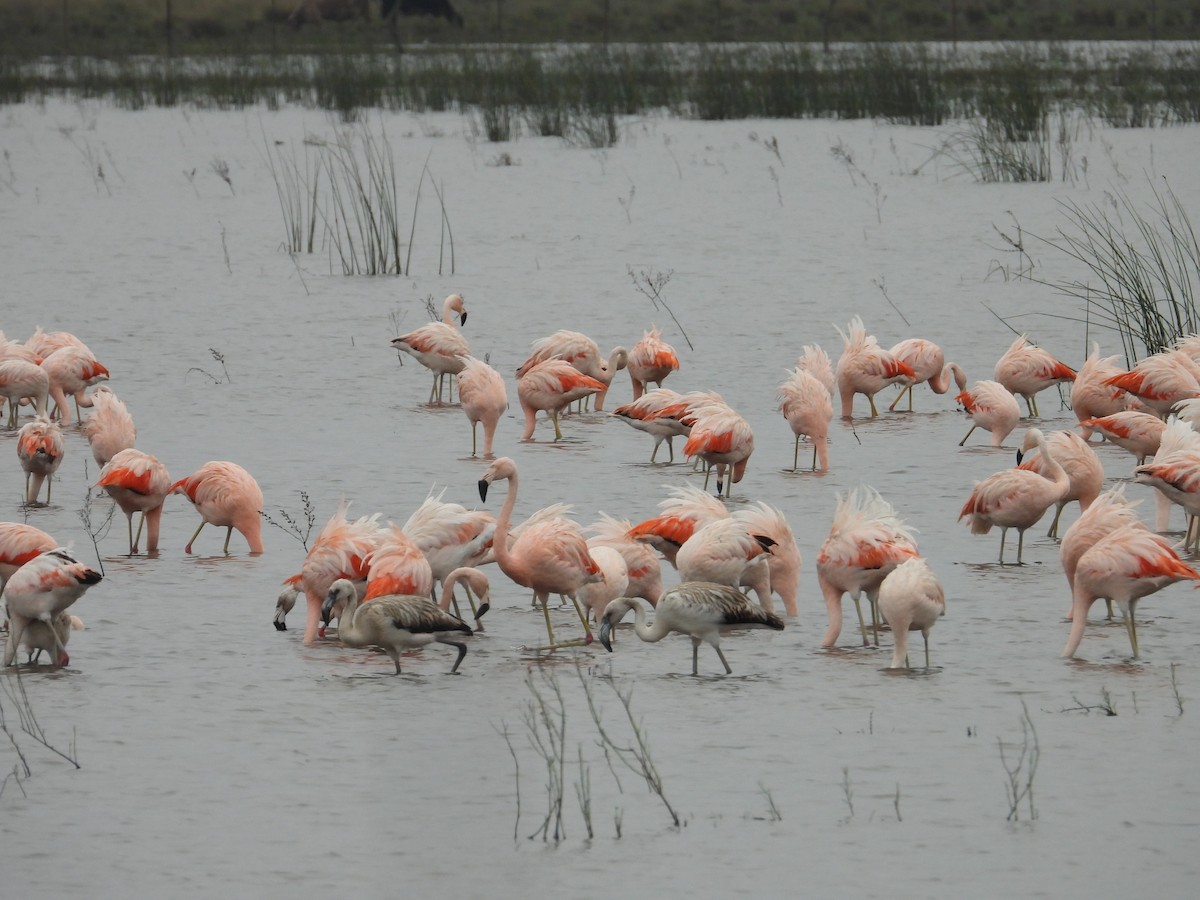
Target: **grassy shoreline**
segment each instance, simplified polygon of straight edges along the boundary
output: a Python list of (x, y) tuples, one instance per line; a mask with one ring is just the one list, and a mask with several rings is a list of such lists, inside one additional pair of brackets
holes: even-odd
[(185, 104), (213, 108), (296, 105), (335, 110), (350, 120), (362, 109), (401, 109), (412, 112), (457, 110), (481, 115), (490, 140), (508, 139), (514, 126), (536, 134), (559, 135), (582, 116), (605, 118), (653, 113), (700, 119), (765, 118), (876, 118), (906, 124), (930, 125), (976, 117), (1002, 123), (1010, 137), (1043, 128), (1050, 113), (1069, 109), (1113, 126), (1156, 126), (1200, 121), (1200, 46), (1187, 44), (1102, 46), (1042, 43), (966, 49), (926, 44), (864, 44), (832, 47), (783, 44), (426, 48), (401, 54), (386, 52), (329, 54), (208, 56), (184, 59), (149, 56), (115, 58), (67, 57), (27, 61), (0, 57), (0, 103), (34, 102), (54, 96), (105, 100), (129, 109)]

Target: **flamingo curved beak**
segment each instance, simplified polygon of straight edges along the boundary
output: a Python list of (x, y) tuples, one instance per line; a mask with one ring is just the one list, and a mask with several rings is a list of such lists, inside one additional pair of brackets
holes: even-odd
[(460, 316), (460, 326), (465, 326), (467, 319), (467, 312), (464, 311)]
[(601, 622), (599, 629), (598, 638), (600, 642), (608, 652), (613, 652), (610, 638), (613, 626), (606, 617)]
[(478, 483), (479, 494), (482, 502), (486, 502), (487, 492), (488, 494), (489, 482), (485, 479), (481, 479)]

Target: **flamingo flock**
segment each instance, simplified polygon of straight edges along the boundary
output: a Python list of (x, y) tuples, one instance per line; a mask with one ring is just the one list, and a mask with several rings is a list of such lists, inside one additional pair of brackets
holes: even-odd
[[(460, 407), (472, 427), (471, 456), (487, 463), (476, 483), (481, 506), (471, 508), (432, 491), (402, 525), (381, 523), (381, 511), (351, 519), (348, 500), (340, 503), (279, 591), (273, 625), (282, 632), (298, 598), (305, 598), (304, 646), (336, 642), (352, 648), (378, 648), (402, 673), (402, 658), (438, 642), (458, 651), (449, 673), (458, 673), (492, 606), (491, 581), (500, 576), (529, 593), (544, 622), (547, 643), (522, 648), (533, 655), (590, 646), (596, 638), (611, 652), (623, 618), (634, 613), (633, 635), (653, 644), (676, 632), (692, 640), (692, 675), (699, 674), (699, 645), (712, 645), (727, 676), (732, 672), (719, 638), (730, 630), (798, 628), (807, 618), (796, 522), (815, 535), (813, 509), (791, 518), (775, 503), (732, 497), (732, 486), (755, 482), (747, 466), (756, 446), (752, 423), (711, 387), (679, 393), (662, 383), (687, 368), (653, 324), (629, 350), (618, 344), (606, 357), (585, 333), (561, 329), (533, 342), (515, 374), (523, 431), (503, 433), (510, 397), (505, 378), (484, 358), (473, 356), (462, 330), (468, 318), (462, 294), (450, 294), (443, 303), (441, 318), (390, 341), (431, 372), (430, 407)], [(1077, 372), (1021, 335), (999, 356), (991, 379), (969, 384), (964, 368), (930, 340), (909, 336), (886, 349), (858, 317), (832, 327), (844, 344), (836, 365), (818, 344), (807, 344), (776, 389), (777, 408), (794, 440), (788, 474), (818, 478), (839, 465), (830, 437), (835, 395), (843, 418), (853, 423), (855, 395), (866, 396), (871, 418), (882, 418), (874, 397), (893, 384), (899, 389), (887, 412), (912, 418), (917, 385), (945, 395), (952, 385), (972, 427), (990, 431), (992, 448), (1002, 448), (1028, 413), (1015, 462), (962, 489), (961, 520), (975, 535), (1001, 529), (997, 566), (1025, 564), (1025, 533), (1054, 509), (1047, 537), (1057, 541), (1064, 512), (1077, 502), (1080, 514), (1061, 535), (1061, 561), (1069, 590), (1069, 633), (1063, 656), (1074, 657), (1084, 640), (1091, 604), (1102, 598), (1122, 612), (1133, 656), (1140, 654), (1135, 615), (1138, 601), (1179, 581), (1200, 581), (1185, 555), (1200, 549), (1200, 398), (1200, 338), (1188, 339), (1125, 370), (1095, 345)], [(107, 383), (112, 374), (77, 337), (40, 330), (24, 344), (0, 336), (0, 393), (26, 482), (22, 495), (26, 509), (52, 504), (51, 483), (77, 430), (101, 470), (96, 483), (126, 516), (129, 554), (159, 553), (164, 506), (171, 493), (186, 498), (201, 520), (183, 550), (191, 554), (206, 523), (226, 530), (221, 553), (229, 556), (233, 531), (240, 532), (251, 555), (263, 554), (264, 497), (256, 479), (240, 463), (214, 460), (176, 481), (158, 459), (138, 447), (133, 415)], [(946, 592), (901, 511), (866, 483), (837, 498), (816, 562), (817, 583), (827, 612), (820, 648), (837, 650), (842, 631), (842, 598), (849, 593), (859, 621), (853, 647), (879, 648), (882, 632), (892, 632), (891, 669), (909, 669), (908, 633), (920, 630), (930, 671), (930, 631), (946, 612)], [(598, 510), (591, 525), (578, 523), (567, 503), (550, 504), (518, 521), (520, 444), (537, 442), (539, 412), (551, 420), (555, 444), (577, 443), (602, 417), (613, 417), (652, 437), (651, 469), (675, 466), (674, 437), (704, 486), (669, 485), (657, 516), (639, 522)], [(0, 521), (0, 577), (9, 625), (4, 664), (47, 653), (55, 666), (67, 664), (65, 644), (83, 621), (67, 611), (102, 576), (31, 524)], [(1160, 512), (1157, 531), (1142, 523), (1121, 489), (1106, 491), (1099, 439), (1134, 455), (1134, 482), (1154, 488)], [(1079, 430), (1041, 431), (1037, 394), (1067, 382)], [(1171, 506), (1183, 506), (1189, 524), (1182, 547), (1160, 534)], [(632, 398), (605, 413), (605, 398), (621, 368), (629, 370)], [(552, 601), (575, 610), (577, 637), (556, 632)], [(499, 511), (486, 509), (496, 483), (507, 483)], [(1017, 530), (1016, 562), (1005, 557), (1008, 530)], [(676, 570), (678, 583), (665, 585), (663, 561)], [(811, 462), (800, 463), (802, 441), (811, 445)], [(668, 460), (657, 460), (665, 440)]]

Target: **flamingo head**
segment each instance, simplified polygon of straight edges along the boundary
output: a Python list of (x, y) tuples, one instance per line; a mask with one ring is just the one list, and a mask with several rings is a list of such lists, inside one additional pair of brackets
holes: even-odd
[(507, 457), (500, 457), (491, 464), (479, 481), (478, 485), (481, 501), (485, 501), (490, 484), (497, 480), (510, 479), (516, 474), (516, 466), (513, 460)]
[(357, 591), (353, 583), (347, 579), (342, 578), (336, 580), (331, 584), (321, 608), (321, 617), (323, 628), (327, 627), (334, 617), (335, 609), (344, 614), (345, 605), (353, 598), (357, 599)]
[(598, 638), (607, 651), (612, 652), (611, 637), (613, 629), (630, 609), (635, 601), (631, 598), (621, 597), (613, 600), (608, 604), (601, 617)]

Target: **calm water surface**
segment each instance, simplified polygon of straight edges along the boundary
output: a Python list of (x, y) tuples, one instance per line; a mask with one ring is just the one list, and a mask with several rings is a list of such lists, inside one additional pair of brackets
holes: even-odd
[[(725, 641), (732, 677), (706, 647), (695, 679), (685, 638), (570, 651), (541, 666), (520, 650), (543, 631), (526, 593), (492, 569), (494, 608), (455, 678), (448, 647), (410, 654), (398, 679), (382, 655), (300, 643), (301, 612), (285, 634), (269, 624), (280, 581), (300, 569), (303, 546), (272, 527), (261, 558), (210, 529), (184, 554), (196, 513), (177, 497), (167, 501), (159, 556), (127, 558), (121, 516), (98, 542), (106, 578), (74, 607), (88, 628), (72, 637), (69, 669), (27, 668), (21, 679), (52, 743), (76, 751), (80, 770), (22, 739), (34, 776), (0, 796), (0, 878), (7, 892), (94, 896), (325, 896), (333, 889), (475, 896), (639, 896), (691, 890), (705, 895), (1006, 896), (1191, 895), (1200, 812), (1197, 646), (1200, 610), (1186, 585), (1147, 598), (1138, 613), (1143, 659), (1128, 663), (1125, 631), (1094, 613), (1077, 662), (1060, 661), (1069, 598), (1054, 543), (1031, 530), (1023, 568), (995, 566), (999, 536), (972, 537), (955, 518), (974, 482), (1012, 463), (1014, 447), (956, 446), (968, 426), (951, 399), (917, 391), (917, 411), (835, 426), (828, 475), (791, 474), (792, 435), (775, 408), (774, 389), (806, 342), (840, 353), (835, 326), (860, 313), (885, 347), (912, 334), (937, 340), (973, 379), (986, 378), (1014, 335), (987, 307), (1074, 366), (1087, 352), (1073, 302), (1015, 274), (1020, 264), (996, 233), (1021, 228), (1041, 280), (1081, 276), (1056, 250), (1029, 237), (1065, 226), (1060, 201), (1105, 204), (1120, 190), (1141, 202), (1164, 176), (1189, 210), (1197, 210), (1196, 130), (1081, 132), (1074, 147), (1076, 179), (1047, 185), (979, 186), (932, 153), (940, 132), (851, 122), (629, 122), (620, 147), (597, 152), (530, 137), (506, 146), (476, 142), (459, 116), (379, 117), (396, 154), (405, 216), (426, 160), (445, 193), (457, 270), (438, 275), (440, 224), (428, 184), (421, 197), (409, 277), (369, 278), (330, 274), (330, 251), (289, 259), (266, 144), (332, 137), (338, 123), (315, 112), (118, 111), (97, 105), (51, 103), (0, 112), (0, 223), (5, 259), (1, 329), (23, 339), (39, 326), (78, 333), (105, 363), (139, 427), (138, 443), (180, 478), (210, 459), (235, 459), (259, 478), (273, 519), (309, 493), (321, 524), (345, 497), (355, 513), (403, 522), (433, 487), (470, 506), (485, 463), (469, 457), (469, 427), (459, 409), (425, 409), (430, 379), (412, 360), (400, 366), (387, 340), (425, 321), (423, 298), (462, 292), (471, 311), (465, 337), (509, 379), (532, 340), (560, 327), (585, 331), (607, 348), (632, 344), (656, 321), (684, 361), (668, 387), (719, 390), (755, 427), (756, 451), (733, 503), (764, 498), (788, 514), (805, 559), (800, 616), (782, 633), (748, 632)], [(898, 506), (947, 589), (948, 613), (932, 633), (932, 673), (885, 673), (891, 649), (857, 650), (849, 627), (838, 651), (818, 650), (826, 619), (813, 568), (839, 493), (867, 482)], [(522, 468), (517, 517), (562, 500), (586, 523), (602, 511), (636, 520), (652, 515), (670, 486), (698, 479), (687, 464), (649, 466), (650, 440), (602, 414), (568, 420), (562, 444), (519, 444), (519, 408), (501, 423), (496, 446)], [(558, 685), (566, 710), (565, 841), (529, 840), (547, 812), (547, 769), (530, 744), (530, 701)], [(83, 437), (72, 427), (52, 506), (27, 517), (94, 563), (93, 544), (77, 513), (96, 474)], [(602, 724), (622, 743), (632, 735), (616, 691), (628, 692), (681, 829), (636, 774), (607, 763), (582, 685), (592, 688)], [(1002, 749), (1011, 765), (1021, 746), (1024, 703), (1040, 749), (1032, 802), (1010, 823)], [(0, 434), (0, 517), (20, 521), (22, 478), (10, 434)], [(633, 286), (629, 272), (672, 273), (663, 293), (695, 346)], [(1110, 483), (1129, 477), (1131, 457), (1100, 446)], [(1045, 393), (1042, 428), (1068, 427), (1073, 415)], [(575, 793), (590, 778), (592, 840)], [(610, 409), (631, 396), (623, 374), (610, 394)], [(1118, 715), (1090, 711), (1107, 692)], [(841, 144), (856, 172), (829, 151)], [(212, 169), (227, 162), (232, 189)]]

